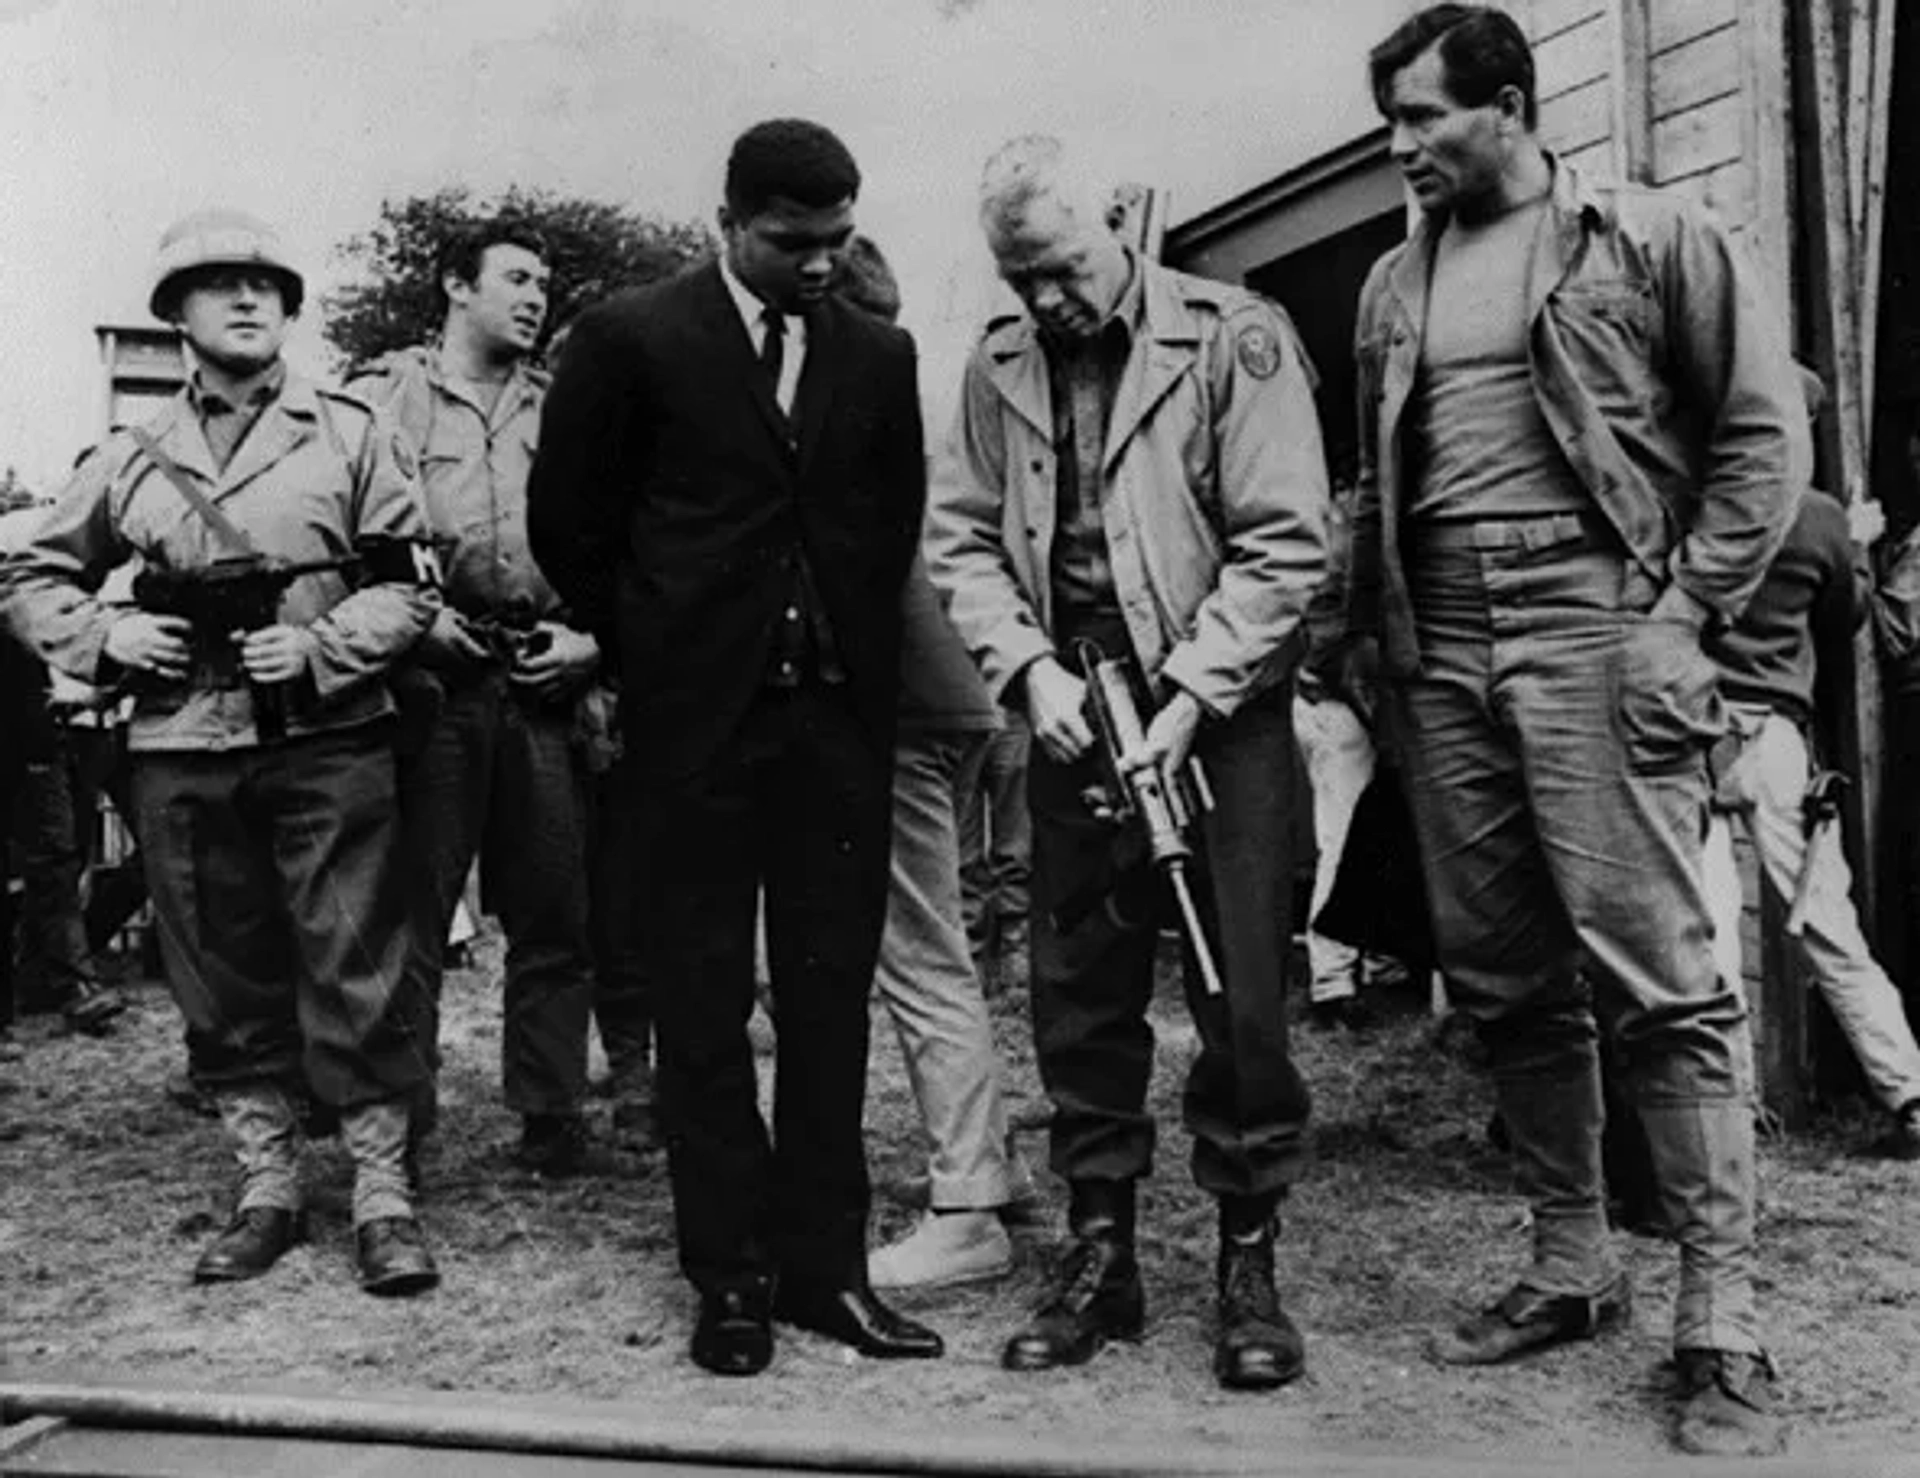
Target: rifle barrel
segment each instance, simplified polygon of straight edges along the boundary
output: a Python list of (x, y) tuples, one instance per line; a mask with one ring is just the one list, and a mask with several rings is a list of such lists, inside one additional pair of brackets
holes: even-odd
[(1220, 996), (1225, 992), (1190, 889), (1184, 865), (1176, 861), (1168, 864), (1166, 870), (1168, 879), (1180, 910), (1189, 941), (1198, 962), (1204, 989), (1209, 996)]

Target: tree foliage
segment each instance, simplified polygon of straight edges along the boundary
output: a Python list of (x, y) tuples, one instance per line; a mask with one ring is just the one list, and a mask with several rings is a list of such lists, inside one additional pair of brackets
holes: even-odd
[(666, 221), (618, 205), (515, 187), (494, 199), (476, 199), (466, 187), (448, 187), (432, 194), (382, 202), (375, 226), (346, 240), (335, 253), (357, 271), (357, 279), (325, 297), (323, 335), (341, 356), (348, 373), (390, 351), (430, 339), (438, 332), (444, 310), (434, 269), (443, 244), (460, 228), (497, 218), (532, 227), (546, 240), (553, 277), (548, 333), (609, 293), (665, 277), (715, 252), (713, 237), (702, 224)]

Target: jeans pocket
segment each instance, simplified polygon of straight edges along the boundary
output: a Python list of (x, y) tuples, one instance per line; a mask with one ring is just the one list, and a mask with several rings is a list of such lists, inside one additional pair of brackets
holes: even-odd
[(1727, 730), (1726, 712), (1719, 693), (1716, 668), (1689, 627), (1671, 621), (1642, 620), (1628, 627), (1618, 650), (1618, 711), (1629, 770), (1644, 775), (1681, 773), (1703, 763), (1708, 750)]

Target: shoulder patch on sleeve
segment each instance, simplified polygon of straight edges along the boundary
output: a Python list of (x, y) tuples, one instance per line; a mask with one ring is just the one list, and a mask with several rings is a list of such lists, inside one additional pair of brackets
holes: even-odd
[(1236, 356), (1242, 368), (1256, 379), (1264, 380), (1273, 377), (1278, 371), (1283, 361), (1282, 348), (1274, 328), (1266, 321), (1248, 323), (1238, 329), (1235, 339)]

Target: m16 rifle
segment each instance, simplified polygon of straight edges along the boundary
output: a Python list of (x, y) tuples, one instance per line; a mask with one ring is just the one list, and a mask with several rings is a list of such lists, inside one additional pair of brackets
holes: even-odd
[[(344, 572), (364, 583), (402, 582), (438, 586), (438, 571), (429, 545), (388, 535), (366, 535), (357, 540), (352, 553), (305, 561), (287, 561), (260, 554), (232, 555), (192, 568), (149, 567), (136, 574), (131, 591), (136, 606), (149, 613), (183, 618), (190, 623), (195, 651), (228, 668), (237, 663), (236, 637), (277, 624), (282, 596), (297, 579), (315, 573)], [(248, 682), (256, 728), (262, 741), (275, 742), (286, 735), (286, 697), (283, 685)]]
[(1166, 881), (1178, 907), (1184, 933), (1198, 963), (1202, 984), (1209, 995), (1223, 994), (1221, 978), (1193, 897), (1190, 875), (1195, 853), (1188, 835), (1201, 812), (1212, 810), (1212, 797), (1199, 763), (1190, 758), (1176, 770), (1159, 763), (1133, 763), (1129, 760), (1144, 746), (1145, 732), (1128, 663), (1105, 656), (1096, 644), (1079, 642), (1074, 653), (1087, 689), (1087, 703), (1097, 734), (1103, 774), (1101, 811), (1120, 824), (1137, 827), (1149, 862)]

